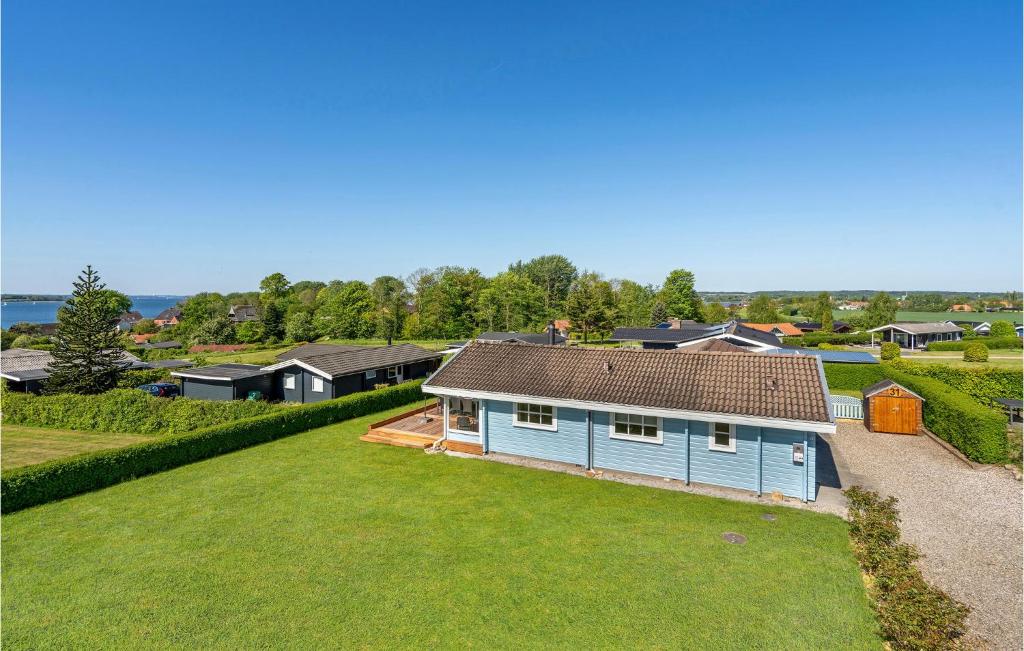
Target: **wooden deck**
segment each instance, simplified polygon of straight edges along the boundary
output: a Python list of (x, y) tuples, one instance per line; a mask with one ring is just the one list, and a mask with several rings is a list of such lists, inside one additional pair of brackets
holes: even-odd
[(370, 424), (367, 434), (360, 437), (362, 441), (385, 444), (394, 446), (424, 449), (432, 446), (443, 437), (443, 414), (439, 413), (436, 404), (430, 404), (425, 413), (423, 405), (386, 420)]

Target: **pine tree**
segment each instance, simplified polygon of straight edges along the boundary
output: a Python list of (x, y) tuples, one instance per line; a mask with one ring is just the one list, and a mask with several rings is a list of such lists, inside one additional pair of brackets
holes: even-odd
[(654, 303), (651, 312), (650, 325), (654, 327), (668, 320), (669, 316), (667, 309), (664, 303), (659, 300)]
[(50, 376), (46, 384), (46, 392), (59, 393), (97, 394), (115, 388), (123, 365), (124, 346), (114, 324), (118, 314), (114, 313), (104, 291), (105, 286), (91, 266), (87, 266), (74, 284), (72, 296), (58, 311), (58, 323), (52, 355), (54, 360), (49, 368)]

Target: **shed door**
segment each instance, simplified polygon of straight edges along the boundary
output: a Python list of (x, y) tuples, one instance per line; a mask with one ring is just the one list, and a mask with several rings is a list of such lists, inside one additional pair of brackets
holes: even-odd
[(875, 399), (873, 430), (883, 432), (912, 434), (917, 432), (919, 419), (918, 417), (919, 401), (913, 398), (905, 397), (879, 396)]

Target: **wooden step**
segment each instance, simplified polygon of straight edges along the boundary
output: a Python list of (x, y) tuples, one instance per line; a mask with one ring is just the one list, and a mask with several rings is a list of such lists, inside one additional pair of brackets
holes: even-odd
[(445, 448), (451, 451), (483, 456), (482, 445), (480, 444), (468, 443), (450, 440), (446, 440), (445, 443)]
[(368, 442), (380, 443), (394, 446), (424, 449), (433, 445), (437, 438), (410, 433), (390, 431), (371, 430), (359, 439)]

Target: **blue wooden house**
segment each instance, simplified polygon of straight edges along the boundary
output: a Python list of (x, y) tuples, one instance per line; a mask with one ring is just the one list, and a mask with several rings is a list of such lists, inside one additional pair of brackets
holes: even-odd
[(445, 438), (463, 448), (476, 445), (482, 454), (503, 453), (571, 464), (590, 469), (608, 469), (746, 490), (761, 494), (776, 492), (804, 500), (816, 499), (815, 455), (818, 433), (836, 432), (821, 361), (813, 356), (735, 352), (691, 352), (624, 349), (598, 349), (520, 344), (474, 342), (466, 346), (425, 382), (422, 389), (443, 399)]

